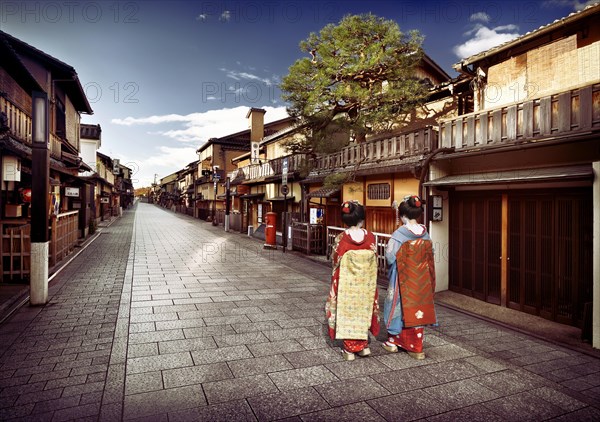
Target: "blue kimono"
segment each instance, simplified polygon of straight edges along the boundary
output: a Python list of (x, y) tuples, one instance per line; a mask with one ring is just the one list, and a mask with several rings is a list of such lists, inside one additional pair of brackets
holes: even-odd
[(388, 274), (389, 284), (383, 310), (384, 318), (388, 333), (392, 335), (398, 335), (402, 330), (404, 325), (403, 320), (401, 299), (399, 294), (394, 301), (394, 294), (398, 281), (398, 277), (396, 261), (396, 256), (402, 244), (408, 241), (419, 239), (428, 240), (432, 240), (424, 226), (421, 234), (416, 234), (410, 230), (407, 226), (403, 225), (392, 234), (386, 249), (386, 258), (388, 266)]

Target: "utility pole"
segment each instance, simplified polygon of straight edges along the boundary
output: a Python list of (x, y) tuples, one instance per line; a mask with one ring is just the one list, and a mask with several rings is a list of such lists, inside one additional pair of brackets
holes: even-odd
[(230, 188), (230, 179), (228, 176), (226, 179), (226, 200), (225, 217), (224, 226), (225, 232), (229, 232), (230, 218), (230, 210), (231, 206), (230, 201), (231, 201)]
[(48, 97), (45, 92), (33, 91), (32, 96), (32, 188), (31, 211), (31, 252), (30, 305), (45, 305), (48, 301), (48, 278), (49, 244), (48, 226), (49, 208), (48, 200), (49, 190), (49, 123)]

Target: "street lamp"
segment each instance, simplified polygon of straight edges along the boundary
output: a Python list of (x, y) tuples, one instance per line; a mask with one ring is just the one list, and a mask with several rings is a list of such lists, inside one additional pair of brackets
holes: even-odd
[(48, 265), (49, 247), (48, 224), (49, 207), (48, 203), (49, 187), (49, 150), (48, 146), (49, 138), (49, 126), (48, 95), (44, 92), (32, 91), (32, 188), (31, 211), (31, 252), (30, 305), (45, 305), (48, 301)]
[(215, 226), (217, 225), (216, 216), (216, 212), (217, 192), (217, 188), (219, 177), (217, 173), (219, 166), (214, 164), (213, 168), (213, 172), (214, 192), (213, 206), (212, 215), (212, 225)]

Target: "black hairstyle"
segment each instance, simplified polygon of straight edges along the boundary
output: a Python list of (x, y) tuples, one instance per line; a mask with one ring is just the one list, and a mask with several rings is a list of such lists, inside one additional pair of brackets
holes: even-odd
[(365, 220), (365, 210), (363, 206), (357, 201), (346, 201), (342, 204), (341, 215), (342, 220), (348, 227), (356, 226), (360, 222)]
[(424, 201), (415, 195), (411, 195), (404, 198), (399, 207), (399, 213), (400, 217), (405, 216), (409, 219), (418, 219), (422, 215), (424, 210), (423, 207)]

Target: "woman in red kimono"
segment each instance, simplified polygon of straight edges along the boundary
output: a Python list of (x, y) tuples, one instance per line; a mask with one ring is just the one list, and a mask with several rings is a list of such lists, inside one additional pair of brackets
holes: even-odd
[(337, 236), (333, 245), (332, 258), (333, 264), (330, 293), (326, 305), (326, 315), (331, 339), (343, 340), (343, 356), (345, 360), (351, 361), (355, 359), (355, 353), (362, 357), (369, 356), (368, 337), (369, 330), (375, 337), (379, 332), (379, 313), (377, 283), (377, 264), (375, 236), (370, 232), (362, 228), (365, 217), (364, 207), (356, 201), (347, 201), (342, 204), (342, 221), (349, 227)]

